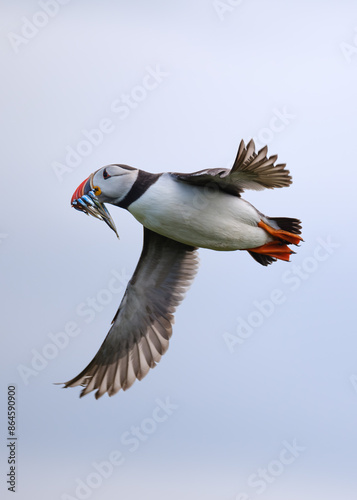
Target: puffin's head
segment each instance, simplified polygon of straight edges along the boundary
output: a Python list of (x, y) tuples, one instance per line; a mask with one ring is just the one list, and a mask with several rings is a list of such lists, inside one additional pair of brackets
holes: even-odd
[(138, 175), (138, 170), (125, 165), (109, 165), (98, 170), (92, 174), (80, 184), (73, 194), (71, 201), (71, 205), (76, 209), (84, 212), (105, 221), (116, 234), (119, 237), (114, 223), (108, 211), (103, 203), (107, 202), (115, 205), (120, 203), (128, 193), (133, 185)]

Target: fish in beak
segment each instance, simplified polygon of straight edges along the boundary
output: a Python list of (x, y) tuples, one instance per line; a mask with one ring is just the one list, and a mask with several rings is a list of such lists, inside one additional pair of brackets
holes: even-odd
[(80, 211), (104, 221), (115, 233), (119, 239), (119, 236), (115, 224), (110, 214), (104, 204), (100, 203), (97, 197), (100, 195), (101, 191), (99, 187), (93, 185), (93, 178), (94, 174), (92, 174), (80, 184), (73, 194), (71, 201), (71, 206)]

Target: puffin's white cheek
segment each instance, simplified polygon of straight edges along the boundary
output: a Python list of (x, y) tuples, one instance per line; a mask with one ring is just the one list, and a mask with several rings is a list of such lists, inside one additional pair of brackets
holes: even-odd
[(108, 201), (115, 202), (123, 198), (130, 190), (133, 184), (133, 180), (131, 179), (130, 175), (119, 175), (121, 176), (116, 176), (109, 179), (105, 182), (102, 191), (103, 195), (107, 197)]

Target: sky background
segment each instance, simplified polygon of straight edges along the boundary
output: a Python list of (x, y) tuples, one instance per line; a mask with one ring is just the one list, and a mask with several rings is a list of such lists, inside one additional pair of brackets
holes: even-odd
[[(301, 500), (356, 499), (357, 340), (355, 314), (356, 244), (354, 215), (356, 168), (357, 5), (351, 1), (202, 1), (42, 1), (1, 2), (1, 135), (2, 141), (0, 250), (2, 315), (1, 384), (1, 496), (7, 499), (7, 386), (16, 384), (17, 412), (17, 499), (110, 499)], [(107, 163), (125, 163), (151, 172), (195, 170), (232, 165), (240, 139), (254, 139), (289, 166), (294, 182), (289, 189), (245, 193), (245, 198), (267, 215), (301, 218), (304, 241), (289, 264), (281, 261), (264, 269), (245, 252), (220, 253), (201, 249), (199, 274), (178, 311), (170, 347), (158, 366), (128, 391), (96, 401), (91, 394), (79, 400), (79, 388), (62, 390), (56, 383), (75, 377), (90, 361), (104, 339), (141, 251), (143, 229), (126, 211), (110, 206), (121, 240), (105, 225), (70, 208), (71, 194), (88, 175)], [(87, 304), (94, 297), (97, 310)], [(140, 438), (131, 436), (140, 427)]]

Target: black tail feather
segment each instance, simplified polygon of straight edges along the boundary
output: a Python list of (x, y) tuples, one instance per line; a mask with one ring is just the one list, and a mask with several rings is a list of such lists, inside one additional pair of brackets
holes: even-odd
[(266, 266), (276, 261), (277, 259), (268, 255), (261, 254), (248, 250), (248, 253), (259, 263), (264, 266)]
[(269, 217), (268, 219), (272, 220), (278, 225), (280, 229), (290, 232), (294, 234), (301, 234), (301, 222), (300, 220), (295, 218), (277, 217)]

